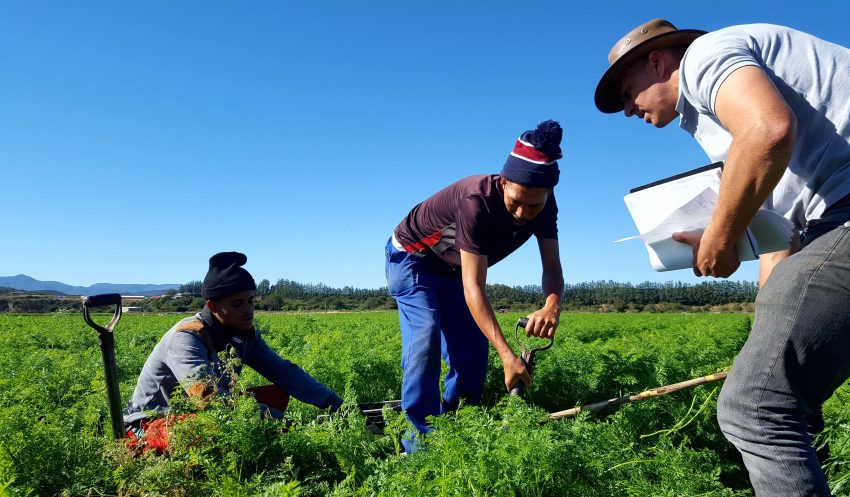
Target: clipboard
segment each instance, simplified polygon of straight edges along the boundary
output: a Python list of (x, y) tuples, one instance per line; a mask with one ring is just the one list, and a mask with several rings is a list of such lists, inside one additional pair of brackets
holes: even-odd
[(628, 193), (633, 193), (667, 183), (690, 176), (715, 169), (719, 169), (722, 171), (724, 163), (719, 161), (714, 163), (696, 168), (691, 170), (658, 180), (630, 189)]

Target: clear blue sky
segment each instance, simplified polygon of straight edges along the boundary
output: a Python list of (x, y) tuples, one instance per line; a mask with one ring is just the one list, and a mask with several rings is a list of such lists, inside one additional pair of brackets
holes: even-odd
[[(557, 189), (562, 260), (567, 281), (699, 281), (688, 271), (653, 273), (640, 242), (611, 243), (636, 231), (621, 198), (630, 187), (707, 163), (699, 147), (675, 123), (660, 131), (632, 118), (598, 113), (591, 99), (611, 45), (630, 28), (653, 17), (666, 17), (679, 27), (711, 30), (738, 23), (769, 22), (788, 25), (850, 47), (850, 2), (733, 1), (665, 2), (467, 1), (318, 1), (42, 2), (2, 0), (0, 7), (0, 192), (3, 210), (0, 238), (0, 276), (19, 274), (78, 285), (97, 283), (180, 283), (204, 277), (209, 256), (224, 249), (244, 251), (254, 279), (288, 279), (339, 286), (384, 287), (383, 247), (391, 231), (412, 206), (449, 183), (467, 175), (499, 171), (518, 134), (547, 118), (559, 119), (565, 131), (561, 182)], [(490, 270), (489, 281), (514, 285), (540, 282), (540, 262), (533, 242)], [(757, 263), (746, 263), (734, 279), (756, 279)]]

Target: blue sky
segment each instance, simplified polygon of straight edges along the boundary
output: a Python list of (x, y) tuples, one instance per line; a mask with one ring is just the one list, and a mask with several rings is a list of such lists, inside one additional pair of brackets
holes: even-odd
[[(791, 26), (850, 47), (849, 2), (618, 2), (508, 1), (122, 2), (39, 2), (2, 0), (0, 7), (0, 194), (4, 214), (0, 234), (0, 275), (23, 274), (78, 285), (97, 283), (180, 283), (204, 277), (209, 256), (223, 250), (242, 250), (254, 277), (373, 288), (384, 286), (383, 247), (392, 229), (413, 205), (462, 176), (498, 172), (519, 133), (550, 117), (561, 122), (564, 132), (561, 184), (557, 188), (562, 262), (568, 283), (592, 280), (697, 282), (689, 271), (654, 273), (640, 242), (611, 243), (636, 231), (621, 198), (630, 187), (708, 163), (699, 146), (673, 124), (659, 131), (633, 118), (598, 113), (591, 98), (612, 43), (636, 24), (655, 17), (666, 17), (679, 27), (711, 30), (738, 23), (769, 22)], [(533, 241), (490, 270), (489, 281), (514, 285), (540, 282), (540, 262)], [(733, 279), (756, 280), (757, 262), (745, 263)]]

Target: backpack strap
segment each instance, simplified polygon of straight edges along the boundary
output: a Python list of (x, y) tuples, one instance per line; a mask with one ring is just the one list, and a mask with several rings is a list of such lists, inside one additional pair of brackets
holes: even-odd
[(217, 352), (211, 336), (204, 323), (200, 319), (194, 318), (185, 323), (180, 325), (178, 332), (184, 332), (193, 334), (199, 337), (208, 349), (208, 358), (211, 362), (217, 355)]

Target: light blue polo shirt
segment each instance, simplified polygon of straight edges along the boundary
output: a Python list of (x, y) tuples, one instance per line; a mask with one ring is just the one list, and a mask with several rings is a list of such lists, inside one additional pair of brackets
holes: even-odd
[(768, 209), (780, 213), (801, 229), (811, 220), (818, 219), (827, 207), (850, 193), (850, 50), (789, 28), (766, 24), (751, 24), (731, 27), (708, 33), (696, 39), (688, 49), (681, 63), (679, 74), (679, 99), (676, 110), (681, 114), (680, 127), (693, 136), (713, 162), (725, 160), (732, 137), (721, 125), (715, 114), (717, 92), (727, 77), (737, 69), (746, 66), (760, 66), (771, 79), (797, 117), (797, 136), (789, 166), (764, 206)]

